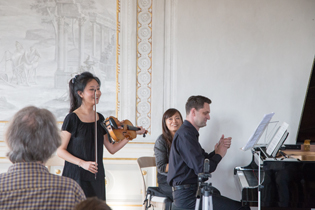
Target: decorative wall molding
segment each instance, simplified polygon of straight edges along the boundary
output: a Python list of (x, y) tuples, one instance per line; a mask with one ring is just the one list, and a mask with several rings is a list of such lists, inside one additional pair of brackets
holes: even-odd
[(120, 19), (121, 5), (120, 0), (116, 0), (116, 113), (116, 117), (118, 117), (118, 114), (120, 106), (120, 102), (119, 98), (120, 88), (119, 78), (120, 70), (120, 64), (119, 60), (120, 52), (120, 44), (119, 40), (120, 32)]
[(151, 133), (151, 93), (152, 71), (152, 0), (138, 0), (137, 3), (137, 96), (136, 109), (137, 115), (136, 117), (137, 121), (137, 125), (143, 126), (146, 129)]

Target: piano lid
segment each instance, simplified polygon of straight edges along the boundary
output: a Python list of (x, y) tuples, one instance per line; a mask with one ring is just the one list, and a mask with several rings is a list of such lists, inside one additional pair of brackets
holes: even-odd
[(305, 139), (310, 139), (313, 144), (315, 144), (315, 69), (314, 71), (315, 65), (315, 57), (314, 59), (312, 69), (310, 75), (310, 77), (303, 108), (301, 117), (300, 122), (299, 129), (297, 135), (297, 139), (296, 143), (299, 144), (303, 144)]

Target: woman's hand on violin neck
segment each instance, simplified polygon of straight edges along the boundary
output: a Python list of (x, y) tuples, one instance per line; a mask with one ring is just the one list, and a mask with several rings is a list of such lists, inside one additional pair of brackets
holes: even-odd
[(90, 171), (90, 172), (95, 174), (96, 172), (97, 174), (98, 170), (97, 164), (96, 162), (88, 161), (82, 161), (81, 165), (80, 166), (86, 170)]
[(141, 126), (137, 128), (139, 128), (141, 129), (135, 132), (139, 135), (145, 134), (147, 131)]

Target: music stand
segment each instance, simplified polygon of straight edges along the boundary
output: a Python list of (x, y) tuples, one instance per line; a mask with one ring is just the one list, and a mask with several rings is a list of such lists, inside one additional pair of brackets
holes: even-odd
[[(245, 146), (240, 149), (244, 151), (245, 151), (250, 149), (254, 147), (257, 143), (264, 132), (270, 123), (278, 123), (276, 122), (271, 122), (271, 119), (275, 113), (271, 112), (273, 113), (266, 114), (261, 121)], [(260, 151), (255, 151), (257, 152), (259, 156), (258, 173), (258, 210), (262, 209), (261, 208), (260, 197), (261, 199), (261, 190), (263, 187), (261, 184), (260, 170), (260, 166), (261, 156)], [(267, 136), (267, 131), (266, 134)], [(265, 137), (266, 139), (266, 136)]]
[[(241, 150), (245, 151), (250, 149), (254, 147), (255, 146), (266, 129), (268, 130), (267, 128), (269, 124), (273, 123), (277, 123), (279, 121), (275, 121), (271, 122), (271, 119), (275, 113), (271, 112), (273, 113), (266, 114), (261, 121), (257, 127), (255, 131), (249, 139), (247, 143), (244, 147), (241, 148)], [(267, 136), (267, 131), (266, 134)], [(265, 137), (266, 139), (266, 136)]]

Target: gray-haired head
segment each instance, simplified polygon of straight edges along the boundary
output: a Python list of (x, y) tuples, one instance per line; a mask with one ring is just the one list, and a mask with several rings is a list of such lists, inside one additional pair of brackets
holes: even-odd
[(52, 113), (46, 109), (41, 109), (33, 106), (29, 106), (22, 109), (15, 114), (8, 127), (5, 136), (9, 149), (7, 156), (12, 163), (21, 162), (40, 162), (45, 163), (52, 155), (61, 144), (61, 140), (59, 128), (58, 128), (56, 119)]

